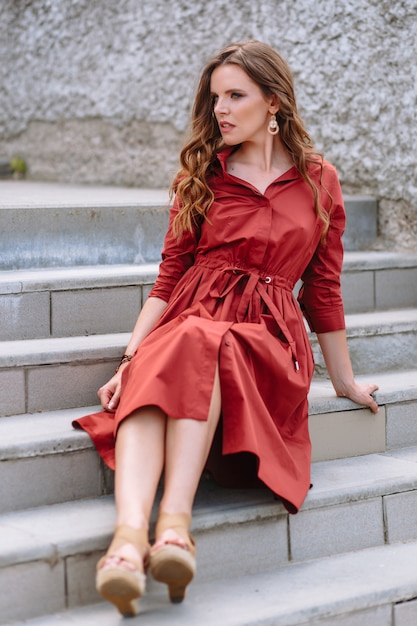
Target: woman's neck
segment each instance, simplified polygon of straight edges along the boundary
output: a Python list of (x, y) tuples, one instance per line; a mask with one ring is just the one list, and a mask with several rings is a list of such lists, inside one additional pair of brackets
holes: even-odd
[(239, 164), (245, 166), (251, 166), (266, 174), (270, 173), (277, 169), (282, 170), (289, 169), (293, 164), (292, 158), (284, 146), (280, 138), (268, 135), (265, 142), (261, 144), (253, 142), (246, 142), (240, 145), (238, 149), (230, 155), (228, 160), (230, 164)]

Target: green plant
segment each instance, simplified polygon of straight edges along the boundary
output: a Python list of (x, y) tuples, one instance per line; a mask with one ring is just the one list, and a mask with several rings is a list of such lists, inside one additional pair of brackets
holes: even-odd
[(11, 167), (14, 173), (18, 174), (23, 175), (25, 174), (27, 170), (27, 166), (25, 160), (18, 156), (16, 156), (11, 159), (10, 164)]

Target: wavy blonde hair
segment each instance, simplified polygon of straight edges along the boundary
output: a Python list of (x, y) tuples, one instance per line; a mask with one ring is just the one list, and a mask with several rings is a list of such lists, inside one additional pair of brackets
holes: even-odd
[(314, 209), (324, 224), (323, 233), (324, 240), (329, 224), (329, 214), (320, 204), (318, 187), (308, 174), (308, 164), (320, 165), (320, 184), (322, 188), (323, 156), (315, 151), (312, 141), (305, 129), (297, 111), (292, 74), (287, 62), (268, 45), (258, 41), (252, 40), (245, 42), (232, 44), (225, 48), (210, 61), (203, 70), (197, 90), (191, 118), (191, 135), (180, 154), (181, 167), (177, 174), (171, 187), (171, 195), (177, 194), (180, 201), (180, 209), (173, 223), (173, 233), (179, 239), (186, 230), (192, 232), (201, 219), (208, 219), (207, 215), (215, 197), (207, 182), (217, 153), (224, 147), (220, 131), (213, 113), (213, 100), (211, 94), (211, 77), (214, 70), (222, 64), (236, 64), (260, 87), (265, 96), (276, 95), (280, 104), (277, 116), (281, 138), (302, 177), (312, 190), (314, 198)]

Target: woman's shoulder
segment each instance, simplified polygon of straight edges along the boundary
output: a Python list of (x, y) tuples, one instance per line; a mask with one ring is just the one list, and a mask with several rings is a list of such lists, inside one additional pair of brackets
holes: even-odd
[(325, 173), (331, 175), (337, 175), (336, 167), (329, 161), (319, 154), (313, 154), (307, 158), (308, 162), (308, 168), (310, 175), (314, 174), (318, 174)]
[(339, 186), (339, 176), (336, 167), (330, 162), (325, 159), (318, 156), (318, 155), (313, 157), (308, 164), (308, 172), (310, 176), (317, 184), (321, 184), (327, 187)]

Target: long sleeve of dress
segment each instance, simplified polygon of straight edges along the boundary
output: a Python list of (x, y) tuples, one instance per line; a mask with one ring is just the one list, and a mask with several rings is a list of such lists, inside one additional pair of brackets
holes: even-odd
[(323, 173), (324, 183), (333, 198), (332, 207), (330, 213), (330, 223), (325, 242), (319, 243), (313, 256), (302, 276), (303, 285), (298, 296), (298, 300), (312, 332), (322, 333), (345, 329), (344, 311), (341, 290), (340, 278), (343, 262), (343, 248), (342, 237), (345, 227), (346, 220), (343, 199), (339, 181), (336, 172), (333, 167), (327, 165)]
[(168, 302), (172, 292), (182, 276), (194, 262), (194, 256), (198, 238), (196, 233), (185, 232), (179, 241), (172, 235), (172, 225), (175, 218), (179, 211), (179, 202), (176, 198), (170, 212), (169, 225), (167, 231), (161, 256), (162, 258), (157, 279), (148, 296), (153, 296), (158, 297)]

